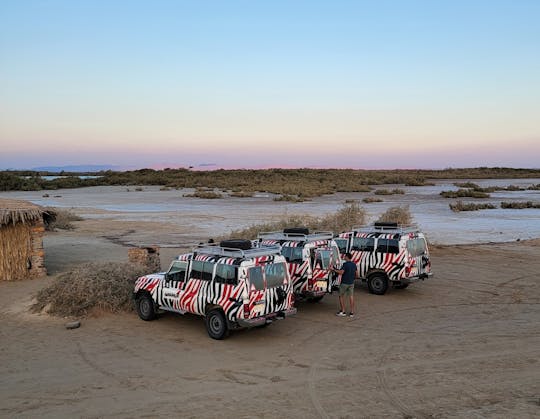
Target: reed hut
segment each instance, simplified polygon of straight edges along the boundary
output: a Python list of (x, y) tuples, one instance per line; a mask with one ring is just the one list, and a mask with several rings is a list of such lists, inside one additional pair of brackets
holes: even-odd
[(46, 274), (44, 263), (43, 236), (45, 229), (44, 221), (49, 215), (42, 207), (25, 201), (0, 199), (0, 280), (12, 281), (40, 277)]

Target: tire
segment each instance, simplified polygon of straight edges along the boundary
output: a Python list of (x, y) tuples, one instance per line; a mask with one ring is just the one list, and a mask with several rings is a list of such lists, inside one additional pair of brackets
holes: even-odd
[(214, 339), (219, 340), (223, 339), (227, 337), (229, 333), (229, 328), (224, 313), (218, 309), (214, 309), (207, 313), (205, 320), (206, 328), (209, 336)]
[(229, 240), (224, 240), (219, 243), (220, 247), (221, 247), (244, 250), (248, 250), (252, 248), (250, 240), (238, 239), (231, 239)]
[(405, 289), (410, 285), (407, 283), (405, 284), (400, 284), (394, 285), (394, 288), (397, 289)]
[(155, 309), (154, 301), (149, 294), (144, 293), (138, 297), (135, 301), (136, 305), (136, 310), (139, 316), (142, 320), (149, 321), (154, 319), (158, 316)]
[(317, 303), (321, 301), (324, 297), (324, 295), (321, 296), (313, 297), (307, 299), (308, 302), (313, 303)]
[(388, 288), (388, 280), (385, 274), (380, 273), (376, 273), (369, 276), (368, 281), (368, 288), (370, 293), (377, 295), (384, 295)]
[(304, 227), (294, 227), (292, 228), (285, 228), (283, 231), (283, 233), (295, 234), (308, 235), (309, 233), (309, 229)]

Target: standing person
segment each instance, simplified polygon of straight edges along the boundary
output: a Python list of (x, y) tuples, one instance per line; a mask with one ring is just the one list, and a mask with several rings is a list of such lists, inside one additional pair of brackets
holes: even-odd
[(352, 256), (349, 252), (345, 254), (345, 261), (340, 269), (331, 268), (332, 271), (342, 275), (341, 282), (339, 289), (339, 295), (340, 311), (336, 315), (340, 317), (346, 317), (344, 297), (349, 296), (349, 304), (350, 308), (349, 317), (354, 317), (355, 306), (354, 301), (354, 284), (356, 276), (356, 272), (357, 268), (355, 263), (352, 260)]

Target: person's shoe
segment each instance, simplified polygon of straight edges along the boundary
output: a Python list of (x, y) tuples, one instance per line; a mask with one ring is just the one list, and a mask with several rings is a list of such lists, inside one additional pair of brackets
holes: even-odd
[(346, 313), (342, 311), (340, 311), (336, 313), (336, 316), (341, 317), (345, 317), (346, 315)]
[(349, 315), (349, 317), (352, 317), (350, 318), (354, 317), (354, 313), (352, 312), (350, 312)]

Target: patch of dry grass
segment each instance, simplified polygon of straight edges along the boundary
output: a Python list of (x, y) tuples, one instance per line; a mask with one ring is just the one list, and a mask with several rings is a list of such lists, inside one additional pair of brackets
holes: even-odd
[(234, 230), (225, 238), (232, 238), (255, 239), (260, 231), (281, 231), (285, 228), (296, 227), (305, 227), (310, 229), (310, 231), (325, 230), (336, 232), (349, 231), (354, 227), (366, 224), (366, 213), (364, 209), (356, 203), (351, 204), (344, 205), (339, 210), (335, 212), (322, 217), (316, 217), (308, 215), (291, 215), (283, 216), (278, 220), (273, 222), (257, 224), (244, 229)]
[(443, 191), (439, 194), (445, 198), (460, 198), (464, 197), (479, 198), (489, 198), (490, 196), (488, 193), (481, 191), (470, 189), (460, 189), (456, 191)]
[(402, 189), (401, 189), (396, 188), (391, 190), (387, 189), (378, 189), (374, 191), (374, 194), (377, 195), (386, 195), (403, 194), (406, 192)]
[(489, 203), (465, 203), (459, 200), (454, 203), (449, 204), (450, 209), (455, 212), (468, 211), (473, 211), (487, 209), (496, 209), (496, 205)]
[(211, 191), (202, 191), (198, 190), (191, 194), (184, 194), (183, 197), (191, 197), (205, 199), (220, 199), (224, 197), (219, 193)]
[(45, 227), (47, 231), (54, 231), (58, 229), (67, 230), (73, 230), (75, 227), (72, 221), (80, 221), (84, 219), (77, 215), (70, 210), (52, 207), (45, 209), (55, 215), (46, 223)]
[(375, 197), (366, 197), (361, 200), (365, 203), (368, 203), (383, 202), (383, 199)]
[(40, 312), (44, 311), (50, 314), (58, 316), (85, 316), (92, 313), (130, 311), (133, 309), (132, 295), (135, 279), (147, 273), (147, 268), (136, 264), (107, 262), (109, 263), (88, 263), (77, 267), (72, 270), (61, 275), (49, 286), (39, 291), (36, 297), (36, 302), (32, 307), (33, 312)]
[(501, 202), (501, 208), (506, 209), (528, 209), (532, 208), (536, 209), (540, 208), (540, 203), (538, 203), (530, 201), (521, 201), (519, 202)]
[(409, 208), (409, 206), (394, 206), (396, 207), (391, 207), (381, 215), (377, 221), (380, 222), (393, 222), (406, 226), (412, 224), (413, 218)]

